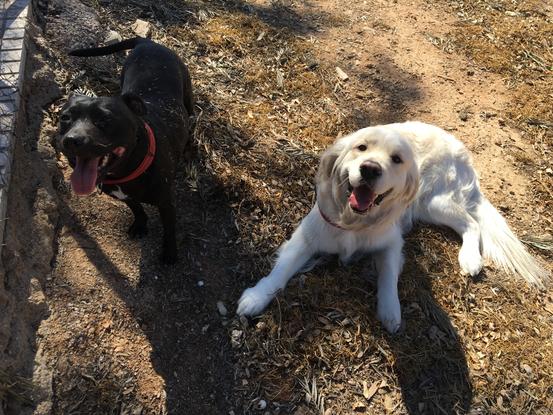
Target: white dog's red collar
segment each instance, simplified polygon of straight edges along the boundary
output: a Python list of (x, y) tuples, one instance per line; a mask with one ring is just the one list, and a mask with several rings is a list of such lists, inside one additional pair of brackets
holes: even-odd
[(125, 183), (135, 179), (141, 175), (149, 168), (153, 161), (155, 156), (156, 148), (156, 142), (155, 137), (153, 131), (149, 125), (144, 121), (144, 126), (146, 130), (148, 138), (148, 150), (145, 157), (141, 163), (138, 168), (128, 175), (122, 178), (114, 179), (106, 179), (102, 180), (101, 184), (108, 184), (108, 185)]
[(322, 218), (329, 224), (339, 229), (344, 230), (346, 229), (335, 223), (321, 210), (320, 206), (318, 206), (318, 209)]

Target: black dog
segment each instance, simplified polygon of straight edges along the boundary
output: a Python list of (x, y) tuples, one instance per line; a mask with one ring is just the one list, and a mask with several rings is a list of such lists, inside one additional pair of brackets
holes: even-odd
[(114, 197), (124, 201), (134, 214), (134, 221), (129, 230), (130, 237), (138, 237), (147, 234), (147, 217), (140, 203), (148, 203), (158, 207), (164, 229), (162, 262), (174, 263), (177, 258), (175, 227), (176, 219), (173, 184), (177, 162), (189, 139), (189, 116), (193, 115), (192, 86), (187, 68), (175, 53), (165, 47), (143, 38), (133, 38), (105, 47), (75, 50), (69, 53), (73, 56), (101, 56), (128, 49), (132, 49), (124, 64), (121, 80), (121, 96), (92, 98), (85, 96), (72, 96), (61, 110), (59, 135), (57, 139), (58, 148), (67, 156), (74, 168), (71, 178), (72, 190), (79, 195), (89, 195), (98, 186), (101, 190)]

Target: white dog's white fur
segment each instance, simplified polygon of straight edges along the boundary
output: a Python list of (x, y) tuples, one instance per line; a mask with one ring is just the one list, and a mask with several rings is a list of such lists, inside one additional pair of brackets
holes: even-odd
[(403, 234), (410, 229), (412, 222), (417, 220), (450, 227), (463, 237), (458, 259), (462, 272), (477, 276), (483, 265), (483, 258), (487, 258), (506, 271), (522, 276), (527, 282), (542, 287), (550, 274), (540, 266), (511, 231), (502, 216), (481, 193), (476, 172), (472, 166), (469, 153), (461, 142), (440, 128), (419, 122), (407, 122), (365, 128), (339, 139), (322, 155), (317, 178), (317, 203), (303, 220), (290, 239), (281, 246), (276, 264), (269, 275), (258, 282), (255, 287), (246, 289), (240, 298), (237, 311), (241, 315), (256, 315), (262, 312), (278, 292), (317, 253), (339, 254), (344, 261), (357, 252), (373, 252), (378, 274), (377, 309), (378, 317), (388, 332), (397, 332), (401, 323), (401, 314), (397, 288), (398, 277), (403, 266)]

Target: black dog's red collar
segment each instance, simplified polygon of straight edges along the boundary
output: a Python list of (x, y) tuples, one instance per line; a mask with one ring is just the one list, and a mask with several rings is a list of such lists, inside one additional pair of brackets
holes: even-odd
[(321, 210), (320, 206), (317, 205), (321, 216), (327, 223), (339, 229), (344, 230), (346, 229), (335, 223)]
[(145, 157), (141, 163), (138, 168), (128, 175), (122, 178), (114, 179), (106, 179), (102, 180), (102, 184), (106, 184), (109, 185), (125, 183), (135, 179), (141, 175), (149, 168), (153, 161), (155, 156), (156, 148), (156, 142), (155, 137), (153, 131), (149, 125), (144, 121), (144, 126), (146, 130), (148, 137), (148, 150)]

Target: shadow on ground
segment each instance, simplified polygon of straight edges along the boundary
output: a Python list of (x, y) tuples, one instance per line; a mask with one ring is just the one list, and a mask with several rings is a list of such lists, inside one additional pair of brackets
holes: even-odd
[[(166, 410), (168, 414), (192, 413), (219, 414), (232, 407), (233, 371), (233, 355), (229, 346), (225, 319), (218, 314), (216, 304), (219, 300), (231, 307), (231, 296), (237, 271), (234, 220), (223, 189), (216, 179), (201, 172), (198, 177), (198, 188), (204, 190), (193, 192), (185, 187), (183, 173), (178, 181), (177, 200), (177, 230), (180, 258), (175, 266), (163, 266), (158, 263), (161, 235), (161, 225), (156, 213), (150, 208), (149, 235), (139, 242), (140, 252), (127, 252), (131, 257), (140, 260), (140, 274), (137, 287), (131, 283), (80, 220), (80, 212), (75, 212), (71, 206), (62, 202), (62, 219), (71, 236), (86, 254), (87, 259), (95, 268), (97, 273), (124, 303), (152, 346), (151, 361), (156, 372), (164, 379), (166, 398)], [(90, 389), (78, 407), (91, 413), (101, 413), (121, 406), (117, 394), (111, 396), (113, 401), (105, 401), (105, 393), (101, 390), (94, 391), (94, 383), (90, 382)], [(74, 401), (75, 397), (61, 395), (56, 398), (59, 402)], [(107, 202), (91, 198), (89, 208), (94, 209), (94, 203), (104, 204)], [(108, 372), (107, 377), (117, 375)], [(125, 225), (117, 222), (116, 227)], [(122, 251), (129, 251), (123, 245)], [(102, 227), (108, 224), (97, 223)]]

